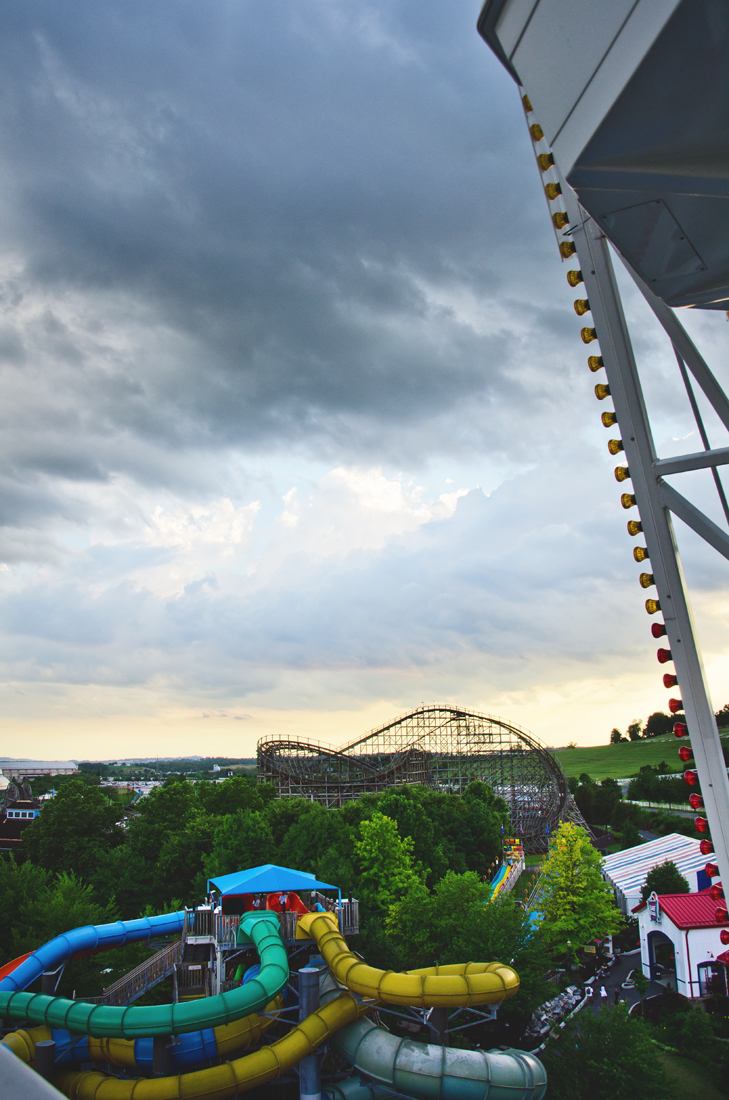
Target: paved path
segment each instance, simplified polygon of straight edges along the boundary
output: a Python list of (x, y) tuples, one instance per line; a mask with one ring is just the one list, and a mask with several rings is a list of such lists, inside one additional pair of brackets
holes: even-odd
[[(612, 1007), (614, 1003), (614, 993), (616, 986), (620, 988), (631, 970), (640, 965), (641, 956), (639, 949), (629, 953), (618, 955), (615, 963), (610, 969), (602, 982), (596, 980), (592, 983), (595, 995), (592, 1005), (593, 1013), (597, 1013), (601, 1007), (600, 989), (603, 984), (608, 994), (608, 1006)], [(620, 997), (623, 1002), (631, 1006), (641, 999), (635, 989), (620, 989)], [(646, 998), (665, 992), (664, 987), (658, 983), (651, 981), (645, 994)]]

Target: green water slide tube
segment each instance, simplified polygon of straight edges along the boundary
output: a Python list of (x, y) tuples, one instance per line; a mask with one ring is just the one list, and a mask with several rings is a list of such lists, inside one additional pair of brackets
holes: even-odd
[(287, 954), (281, 937), (279, 918), (273, 911), (246, 913), (241, 920), (238, 942), (255, 946), (260, 958), (261, 968), (257, 977), (231, 991), (189, 1002), (150, 1006), (108, 1006), (39, 994), (0, 990), (0, 1017), (21, 1019), (95, 1037), (134, 1039), (147, 1036), (180, 1034), (231, 1023), (240, 1018), (262, 1010), (283, 989), (289, 974)]

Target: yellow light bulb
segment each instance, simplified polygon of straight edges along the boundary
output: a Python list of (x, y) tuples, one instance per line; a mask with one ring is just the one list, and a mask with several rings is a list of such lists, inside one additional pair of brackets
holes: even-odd
[(559, 246), (560, 254), (564, 259), (568, 259), (576, 253), (576, 247), (573, 241), (562, 241)]
[(597, 333), (595, 328), (586, 328), (581, 329), (581, 337), (584, 343), (587, 344), (596, 340), (597, 340)]
[(622, 482), (630, 478), (630, 472), (629, 467), (619, 466), (615, 468), (614, 473), (615, 477), (618, 482)]
[(543, 153), (538, 155), (537, 160), (538, 160), (538, 164), (542, 172), (548, 171), (550, 167), (555, 164), (553, 153)]
[(621, 495), (621, 504), (624, 509), (628, 509), (636, 505), (636, 500), (635, 495), (626, 493)]
[(557, 212), (552, 216), (552, 220), (555, 227), (560, 230), (566, 227), (569, 223), (569, 216), (564, 212)]
[(525, 94), (522, 98), (522, 102), (524, 110), (531, 113), (533, 110), (529, 97)]
[(615, 413), (606, 411), (601, 414), (601, 420), (604, 427), (608, 428), (612, 426), (617, 424), (617, 417)]
[(660, 602), (657, 600), (648, 598), (645, 602), (645, 608), (648, 614), (653, 615), (660, 611)]
[(593, 373), (596, 372), (604, 367), (604, 364), (602, 356), (588, 356), (588, 367)]
[(622, 440), (611, 439), (608, 443), (608, 449), (610, 454), (614, 456), (618, 454), (624, 450)]
[(598, 400), (603, 400), (610, 395), (610, 390), (609, 386), (605, 384), (599, 383), (594, 387), (594, 391), (596, 396)]
[(588, 299), (577, 299), (574, 303), (574, 308), (577, 315), (581, 316), (590, 311), (590, 304)]
[(544, 137), (544, 133), (541, 127), (538, 123), (535, 123), (530, 126), (529, 130), (533, 141), (536, 142), (540, 141)]
[(648, 588), (654, 586), (655, 580), (653, 574), (645, 573), (641, 573), (639, 577), (639, 582), (642, 588)]
[(631, 520), (627, 524), (627, 529), (630, 536), (634, 537), (641, 533), (643, 529), (641, 521)]
[(561, 185), (558, 183), (548, 183), (545, 188), (546, 197), (551, 201), (553, 201), (559, 197), (562, 193)]
[(634, 548), (633, 553), (634, 559), (639, 563), (644, 561), (649, 560), (649, 554), (647, 548), (638, 546)]
[(568, 284), (572, 287), (577, 287), (583, 280), (582, 270), (572, 270), (567, 273), (567, 278)]

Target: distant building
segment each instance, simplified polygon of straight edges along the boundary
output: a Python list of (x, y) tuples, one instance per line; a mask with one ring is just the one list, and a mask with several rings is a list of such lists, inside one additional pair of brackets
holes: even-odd
[(723, 943), (721, 934), (728, 928), (727, 921), (717, 920), (717, 902), (711, 898), (709, 891), (699, 893), (672, 895), (651, 894), (647, 902), (643, 902), (633, 910), (639, 919), (642, 968), (646, 976), (674, 989), (685, 997), (694, 999), (715, 994), (726, 996), (729, 991), (728, 971), (729, 953)]
[(22, 847), (22, 834), (24, 830), (40, 813), (40, 802), (32, 797), (30, 790), (27, 786), (20, 789), (11, 783), (6, 783), (4, 790), (4, 800), (0, 805), (0, 852), (19, 852)]
[(45, 775), (64, 775), (75, 774), (79, 771), (76, 761), (52, 761), (18, 760), (7, 758), (0, 758), (0, 772), (10, 780), (39, 777)]

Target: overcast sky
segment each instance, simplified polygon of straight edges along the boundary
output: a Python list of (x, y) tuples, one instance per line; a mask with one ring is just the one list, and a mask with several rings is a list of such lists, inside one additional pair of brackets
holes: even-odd
[[(557, 252), (516, 88), (475, 32), (478, 5), (468, 0), (298, 0), (105, 0), (27, 0), (0, 9), (0, 558), (0, 700), (4, 756), (96, 757), (190, 753), (250, 755), (259, 736), (277, 731), (341, 742), (424, 701), (448, 700), (523, 724), (549, 744), (596, 743), (667, 703), (622, 509), (569, 289)], [(666, 344), (622, 276), (661, 453), (700, 449)], [(679, 530), (716, 706), (728, 701), (727, 565)], [(720, 313), (687, 318), (714, 368), (726, 382), (727, 329)], [(716, 515), (707, 474), (692, 475), (696, 496)], [(715, 446), (726, 440), (709, 418)]]

